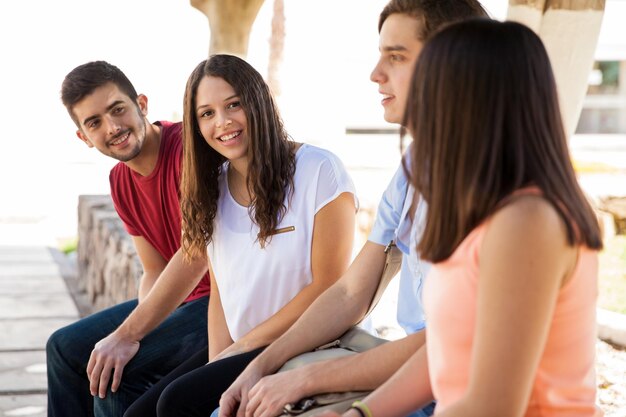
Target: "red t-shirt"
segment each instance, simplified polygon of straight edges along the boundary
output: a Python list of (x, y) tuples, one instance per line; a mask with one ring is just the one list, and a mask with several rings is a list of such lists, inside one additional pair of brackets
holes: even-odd
[[(181, 233), (181, 217), (179, 197), (179, 188), (181, 172), (182, 150), (182, 124), (163, 121), (155, 123), (161, 126), (161, 141), (157, 163), (152, 173), (144, 177), (129, 168), (121, 162), (114, 166), (110, 173), (111, 196), (116, 210), (129, 234), (145, 238), (159, 253), (168, 262), (180, 247)], [(187, 302), (209, 294), (211, 289), (208, 272), (185, 300)]]

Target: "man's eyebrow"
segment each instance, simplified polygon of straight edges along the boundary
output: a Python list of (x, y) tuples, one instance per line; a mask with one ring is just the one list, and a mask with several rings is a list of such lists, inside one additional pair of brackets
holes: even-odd
[(390, 46), (386, 46), (382, 48), (382, 51), (387, 52), (403, 52), (408, 50), (405, 46), (399, 45), (392, 45)]
[[(109, 111), (118, 105), (124, 102), (122, 101), (124, 100), (116, 100), (106, 108), (107, 112)], [(81, 123), (84, 125), (93, 120), (98, 118), (100, 116), (98, 115), (95, 115), (88, 117)]]

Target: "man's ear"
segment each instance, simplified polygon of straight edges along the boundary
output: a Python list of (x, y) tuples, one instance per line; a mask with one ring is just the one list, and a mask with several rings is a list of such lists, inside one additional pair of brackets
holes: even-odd
[(148, 112), (148, 97), (142, 94), (139, 94), (137, 98), (137, 103), (141, 111), (144, 116), (147, 116)]
[(81, 130), (77, 130), (76, 133), (77, 137), (86, 144), (89, 148), (93, 148), (94, 146), (93, 144), (86, 135), (85, 136)]

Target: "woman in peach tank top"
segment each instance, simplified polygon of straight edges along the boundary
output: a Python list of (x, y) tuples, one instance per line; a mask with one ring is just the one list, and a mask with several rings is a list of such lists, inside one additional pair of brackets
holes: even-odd
[(435, 264), (425, 283), (426, 343), (390, 380), (355, 407), (366, 417), (401, 416), (436, 398), (436, 416), (498, 416), (602, 416), (595, 404), (594, 351), (596, 337), (595, 310), (597, 287), (597, 251), (603, 246), (597, 220), (575, 178), (560, 115), (555, 84), (547, 53), (539, 38), (529, 29), (517, 23), (475, 20), (450, 25), (426, 43), (415, 69), (404, 124), (413, 137), (411, 179), (430, 207), (418, 250), (423, 258)]

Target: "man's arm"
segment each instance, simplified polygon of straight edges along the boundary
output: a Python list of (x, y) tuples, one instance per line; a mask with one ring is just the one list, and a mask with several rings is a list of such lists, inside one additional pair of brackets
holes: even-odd
[[(120, 384), (124, 367), (135, 355), (139, 349), (139, 342), (151, 331), (155, 328), (173, 311), (178, 307), (196, 286), (208, 269), (206, 258), (195, 259), (188, 263), (184, 261), (182, 251), (179, 249), (167, 264), (154, 284), (137, 307), (113, 333), (97, 343), (92, 351), (87, 368), (92, 396), (98, 394), (101, 398), (105, 397), (112, 370), (115, 369), (112, 379), (111, 388), (112, 392), (116, 391)], [(142, 265), (157, 265), (158, 261), (154, 257), (155, 249), (141, 238), (134, 238), (140, 242), (136, 247)]]
[(158, 278), (167, 265), (167, 262), (153, 246), (144, 238), (140, 236), (131, 236), (137, 253), (143, 268), (143, 272), (139, 282), (138, 295), (138, 299), (140, 303), (143, 301), (156, 282)]
[[(254, 410), (254, 417), (271, 417), (279, 414), (285, 404), (295, 402), (305, 397), (326, 392), (367, 391), (376, 389), (394, 374), (425, 342), (424, 330), (401, 339), (387, 343), (362, 353), (345, 357), (315, 363), (291, 370), (264, 377), (250, 390), (248, 410)], [(301, 381), (295, 385), (293, 381)]]
[(363, 318), (379, 281), (385, 262), (384, 246), (368, 241), (340, 280), (319, 296), (294, 324), (251, 363), (223, 395), (220, 404), (220, 417), (242, 416), (245, 410), (238, 406), (247, 404), (249, 390), (263, 377), (273, 373), (289, 359), (299, 354), (313, 349), (339, 336)]

